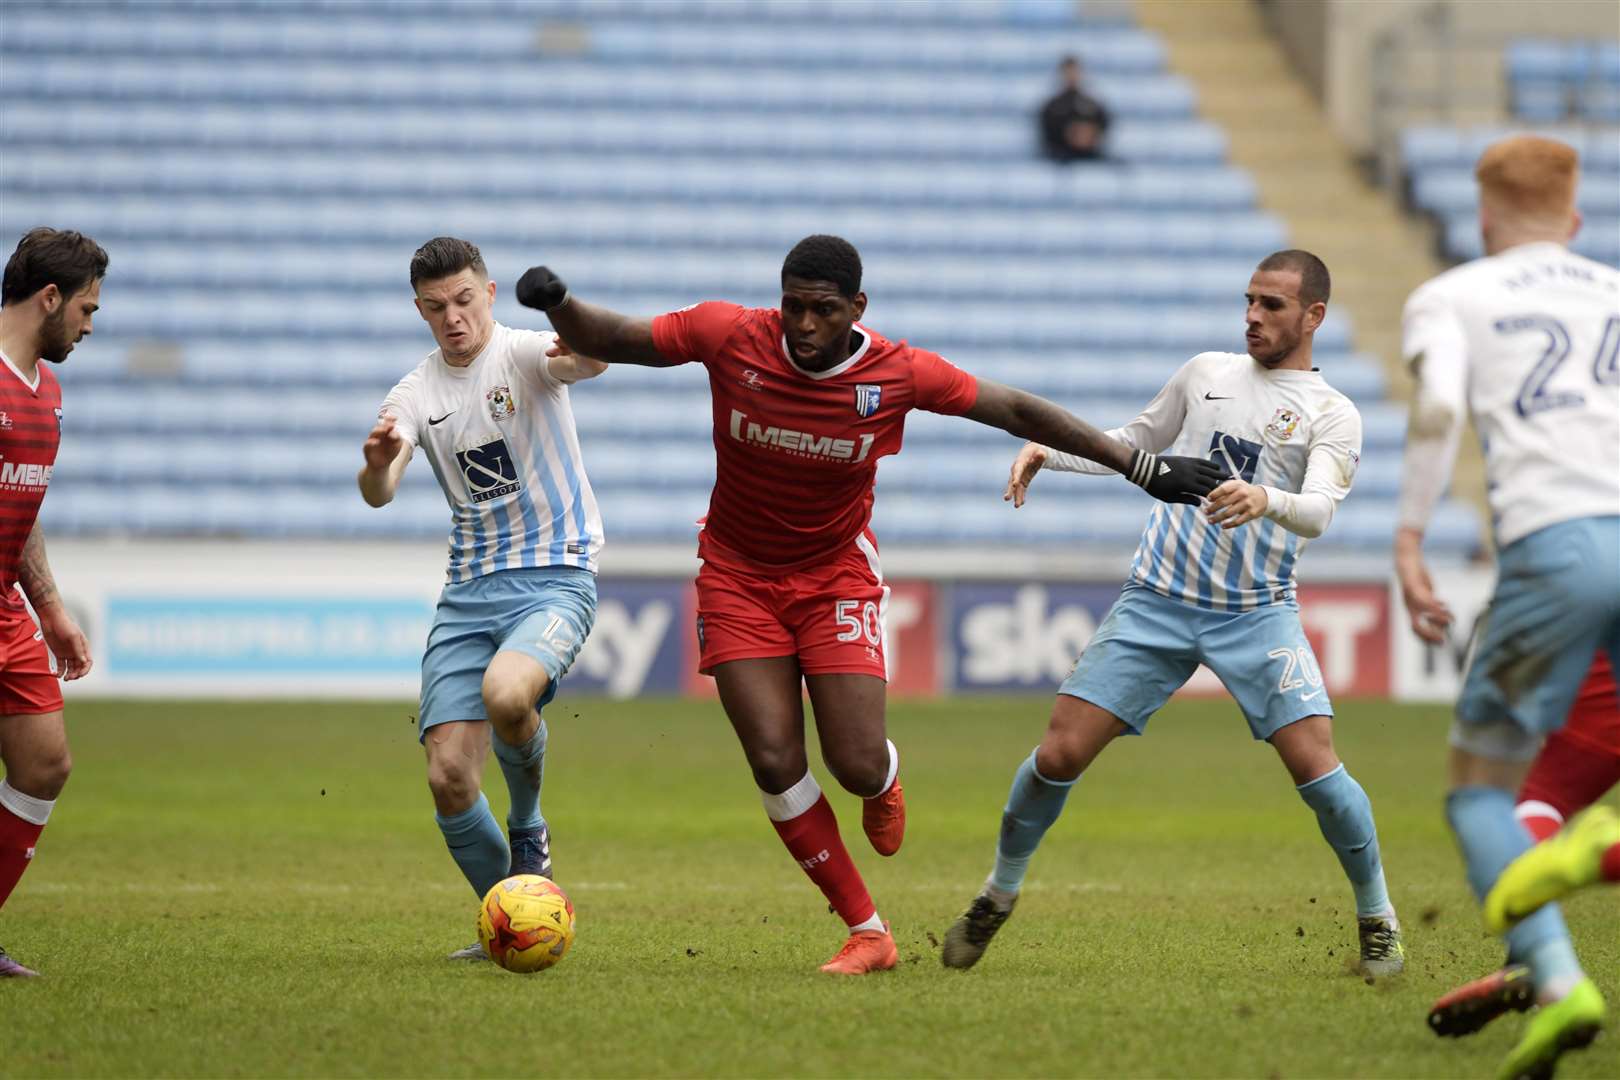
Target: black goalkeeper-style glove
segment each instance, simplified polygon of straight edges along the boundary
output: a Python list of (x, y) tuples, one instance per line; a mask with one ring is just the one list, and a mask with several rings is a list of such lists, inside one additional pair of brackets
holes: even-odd
[(546, 266), (540, 266), (527, 269), (516, 283), (515, 294), (519, 303), (527, 307), (544, 311), (552, 309), (562, 304), (569, 294), (566, 284)]
[(1184, 456), (1160, 456), (1138, 449), (1133, 453), (1127, 474), (1128, 478), (1156, 498), (1169, 503), (1196, 504), (1228, 478), (1224, 469), (1209, 459)]

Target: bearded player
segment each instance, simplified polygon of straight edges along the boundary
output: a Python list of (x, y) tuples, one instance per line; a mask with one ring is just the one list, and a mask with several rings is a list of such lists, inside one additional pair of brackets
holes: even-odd
[[(1017, 767), (1003, 812), (994, 863), (985, 884), (945, 935), (941, 956), (946, 967), (972, 968), (1013, 909), (1033, 855), (1062, 812), (1072, 789), (1115, 737), (1143, 734), (1150, 718), (1203, 663), (1217, 674), (1242, 709), (1254, 737), (1272, 745), (1347, 876), (1356, 903), (1361, 972), (1371, 976), (1395, 975), (1405, 968), (1399, 922), (1388, 892), (1370, 798), (1336, 755), (1332, 734), (1333, 708), (1298, 613), (1295, 568), (1310, 540), (1323, 534), (1351, 487), (1359, 462), (1363, 424), (1354, 403), (1327, 383), (1313, 361), (1314, 334), (1326, 316), (1331, 289), (1329, 270), (1316, 255), (1296, 249), (1273, 253), (1259, 263), (1246, 292), (1247, 354), (1205, 352), (1186, 362), (1138, 417), (1112, 434), (1131, 445), (1152, 451), (1205, 452), (1229, 463), (1234, 476), (1211, 494), (1207, 510), (1157, 507), (1145, 527), (1129, 581), (1058, 692), (1042, 744)], [(1042, 465), (1070, 472), (1095, 472), (1091, 464), (1031, 443), (1014, 460), (1006, 496), (1018, 507)]]
[(866, 306), (858, 252), (842, 238), (816, 235), (799, 242), (782, 264), (780, 309), (753, 309), (712, 301), (650, 319), (629, 317), (577, 300), (547, 267), (531, 268), (517, 284), (519, 302), (544, 310), (568, 347), (604, 361), (662, 367), (696, 361), (709, 369), (718, 475), (698, 547), (702, 565), (697, 580), (700, 670), (712, 676), (762, 795), (765, 811), (786, 847), (849, 927), (850, 937), (823, 972), (854, 975), (892, 968), (898, 959), (894, 941), (842, 841), (832, 809), (807, 765), (801, 683), (808, 688), (824, 761), (841, 786), (864, 799), (863, 829), (878, 854), (893, 855), (903, 842), (905, 813), (896, 748), (885, 736), (886, 651), (884, 613), (888, 595), (870, 522), (877, 461), (900, 450), (905, 414), (914, 409), (961, 416), (1098, 461), (1167, 501), (1198, 502), (1225, 474), (1210, 461), (1136, 452), (1041, 398), (966, 374), (932, 352), (890, 341), (859, 322)]
[[(59, 679), (72, 680), (87, 674), (91, 665), (88, 642), (58, 594), (37, 520), (60, 442), (61, 398), (59, 383), (43, 361), (62, 364), (79, 340), (90, 334), (109, 257), (97, 243), (77, 232), (38, 227), (24, 236), (6, 265), (0, 287), (0, 545), (0, 759), (6, 770), (0, 785), (0, 908), (4, 905), (33, 858), (37, 843), (71, 770)], [(0, 949), (0, 977), (36, 976)], [(47, 649), (59, 659), (60, 671), (53, 676)], [(29, 616), (22, 593), (33, 606), (39, 627)]]
[(1578, 155), (1566, 144), (1535, 136), (1513, 136), (1488, 146), (1476, 166), (1485, 256), (1429, 280), (1410, 296), (1403, 315), (1403, 348), (1416, 378), (1403, 478), (1395, 567), (1409, 611), (1417, 622), (1446, 617), (1423, 564), (1421, 548), (1425, 525), (1450, 471), (1463, 424), (1471, 416), (1482, 442), (1498, 568), (1497, 583), (1461, 690), (1452, 731), (1447, 816), (1490, 931), (1505, 934), (1510, 960), (1528, 967), (1536, 1008), (1500, 1071), (1503, 1076), (1550, 1076), (1563, 1052), (1587, 1046), (1603, 1027), (1606, 1007), (1596, 984), (1583, 972), (1558, 906), (1545, 901), (1602, 878), (1604, 867), (1620, 858), (1620, 819), (1600, 806), (1549, 842), (1536, 845), (1515, 814), (1513, 794), (1548, 735), (1564, 726), (1595, 651), (1620, 659), (1620, 478), (1613, 461), (1620, 428), (1620, 272), (1567, 250), (1581, 220), (1575, 207)]

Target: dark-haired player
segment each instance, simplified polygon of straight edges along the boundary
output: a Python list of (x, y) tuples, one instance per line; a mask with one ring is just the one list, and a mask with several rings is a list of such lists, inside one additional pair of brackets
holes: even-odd
[(890, 856), (901, 846), (905, 819), (897, 752), (885, 734), (885, 585), (870, 521), (877, 460), (899, 450), (905, 416), (912, 408), (957, 415), (1057, 446), (1127, 475), (1151, 493), (1169, 501), (1198, 502), (1225, 474), (1205, 458), (1163, 458), (1127, 447), (1041, 398), (968, 375), (932, 352), (889, 341), (858, 322), (866, 307), (858, 253), (843, 239), (819, 235), (800, 241), (782, 264), (780, 310), (708, 302), (654, 318), (631, 318), (575, 299), (547, 267), (531, 268), (517, 284), (519, 302), (545, 310), (569, 347), (608, 361), (665, 367), (696, 360), (709, 369), (718, 475), (699, 542), (698, 623), (702, 671), (715, 677), (724, 709), (737, 733), (770, 817), (784, 844), (852, 931), (824, 972), (857, 975), (894, 966), (896, 947), (839, 835), (833, 812), (807, 767), (801, 682), (808, 687), (825, 762), (842, 786), (865, 799), (862, 826), (877, 852)]
[[(41, 227), (26, 233), (7, 263), (0, 286), (0, 520), (0, 756), (6, 775), (0, 782), (0, 908), (6, 901), (34, 856), (36, 843), (68, 778), (71, 763), (63, 717), (63, 699), (57, 679), (75, 680), (91, 670), (88, 642), (58, 594), (37, 520), (60, 441), (61, 395), (57, 379), (41, 361), (62, 364), (78, 340), (90, 334), (109, 257), (98, 244), (79, 233)], [(37, 975), (0, 950), (0, 977)], [(34, 608), (39, 627), (30, 618), (18, 585)], [(58, 658), (60, 672), (53, 676), (47, 649)]]
[[(1334, 752), (1329, 695), (1297, 612), (1295, 566), (1309, 540), (1322, 535), (1349, 491), (1359, 462), (1362, 424), (1353, 402), (1327, 384), (1312, 362), (1313, 335), (1325, 317), (1331, 284), (1326, 266), (1310, 252), (1287, 250), (1267, 256), (1252, 275), (1246, 296), (1247, 355), (1209, 351), (1189, 360), (1135, 420), (1110, 434), (1141, 450), (1208, 454), (1228, 467), (1233, 476), (1211, 494), (1207, 510), (1158, 506), (1148, 520), (1126, 587), (1058, 692), (1044, 740), (1016, 771), (1002, 819), (994, 866), (982, 890), (947, 932), (941, 959), (950, 968), (972, 967), (1013, 908), (1031, 857), (1081, 775), (1116, 736), (1142, 733), (1149, 719), (1203, 662), (1219, 676), (1243, 711), (1254, 737), (1271, 743), (1348, 876), (1357, 908), (1361, 970), (1370, 975), (1401, 972), (1405, 958), (1396, 915), (1387, 891), (1370, 801)], [(1019, 506), (1040, 467), (1096, 473), (1092, 464), (1030, 444), (1013, 464), (1006, 497)]]
[[(424, 653), (418, 724), (438, 826), (454, 861), (479, 898), (508, 873), (552, 876), (550, 833), (540, 806), (547, 728), (540, 711), (553, 697), (595, 622), (596, 560), (603, 541), (601, 521), (581, 457), (567, 387), (601, 372), (605, 365), (572, 355), (547, 356), (555, 334), (504, 327), (493, 319), (495, 289), (478, 248), (464, 239), (438, 236), (415, 251), (408, 270), (416, 304), (438, 346), (388, 394), (363, 448), (365, 463), (357, 478), (362, 498), (373, 507), (388, 504), (416, 447), (427, 457), (451, 510), (448, 571)], [(491, 743), (511, 797), (505, 836), (480, 788)], [(475, 943), (451, 955), (463, 959), (486, 958)]]

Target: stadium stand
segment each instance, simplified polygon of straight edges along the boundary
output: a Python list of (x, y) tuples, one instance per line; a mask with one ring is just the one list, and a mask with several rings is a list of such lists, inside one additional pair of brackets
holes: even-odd
[[(535, 261), (554, 265), (581, 295), (629, 312), (656, 313), (712, 296), (772, 305), (781, 256), (802, 234), (836, 231), (864, 253), (871, 326), (940, 351), (971, 371), (1040, 392), (1105, 425), (1126, 421), (1188, 355), (1208, 349), (1242, 350), (1241, 293), (1256, 259), (1290, 242), (1279, 220), (1257, 208), (1253, 178), (1228, 163), (1223, 132), (1199, 118), (1191, 85), (1165, 67), (1164, 48), (1117, 4), (1043, 0), (916, 0), (873, 8), (857, 35), (825, 33), (813, 0), (465, 0), (451, 9), (387, 0), (363, 6), (316, 0), (214, 2), (91, 3), (95, 18), (65, 21), (33, 8), (8, 8), (0, 32), (0, 237), (43, 223), (79, 228), (103, 241), (114, 260), (95, 334), (63, 369), (65, 441), (43, 520), (52, 532), (280, 536), (443, 536), (447, 522), (427, 469), (411, 470), (408, 495), (381, 513), (364, 507), (352, 488), (359, 444), (385, 391), (432, 346), (410, 303), (405, 268), (416, 245), (444, 232), (479, 242), (501, 291), (496, 317), (515, 326), (545, 325), (510, 301), (510, 284)], [(907, 543), (1134, 545), (1148, 500), (1124, 484), (1050, 483), (1017, 515), (998, 500), (1015, 445), (999, 433), (919, 413), (909, 425), (907, 453), (881, 466), (876, 524), (885, 540)], [(702, 371), (615, 370), (572, 394), (610, 542), (689, 542), (712, 480), (709, 407)], [(1322, 369), (1362, 407), (1367, 433), (1358, 492), (1320, 545), (1376, 553), (1390, 543), (1403, 423), (1377, 359), (1356, 353), (1351, 326), (1336, 314), (1317, 338)], [(1030, 114), (1047, 92), (1054, 59), (1073, 51), (1116, 117), (1107, 164), (1059, 169), (1036, 158)], [(1461, 212), (1453, 178), (1469, 143), (1413, 136), (1432, 168), (1413, 182), (1446, 213)], [(1431, 533), (1435, 546), (1467, 553), (1480, 536), (1472, 509), (1448, 503)], [(1619, 171), (1588, 186), (1593, 213), (1604, 214)]]
[(1484, 147), (1505, 134), (1528, 127), (1571, 144), (1580, 152), (1583, 176), (1577, 199), (1585, 221), (1572, 246), (1578, 253), (1620, 267), (1620, 44), (1611, 41), (1522, 39), (1510, 42), (1503, 52), (1510, 111), (1520, 126), (1500, 125), (1469, 126), (1421, 125), (1402, 131), (1400, 149), (1410, 204), (1439, 221), (1442, 253), (1455, 261), (1483, 255), (1477, 220), (1477, 201), (1472, 169)]

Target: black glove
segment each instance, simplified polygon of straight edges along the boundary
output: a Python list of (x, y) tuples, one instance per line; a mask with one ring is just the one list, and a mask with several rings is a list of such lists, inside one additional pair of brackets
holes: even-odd
[(568, 296), (567, 285), (547, 267), (540, 266), (527, 269), (516, 283), (515, 292), (517, 300), (524, 306), (544, 311), (560, 306)]
[(1128, 478), (1156, 498), (1169, 503), (1196, 504), (1228, 478), (1225, 470), (1214, 462), (1204, 458), (1180, 456), (1160, 456), (1138, 449), (1133, 454), (1127, 474)]

